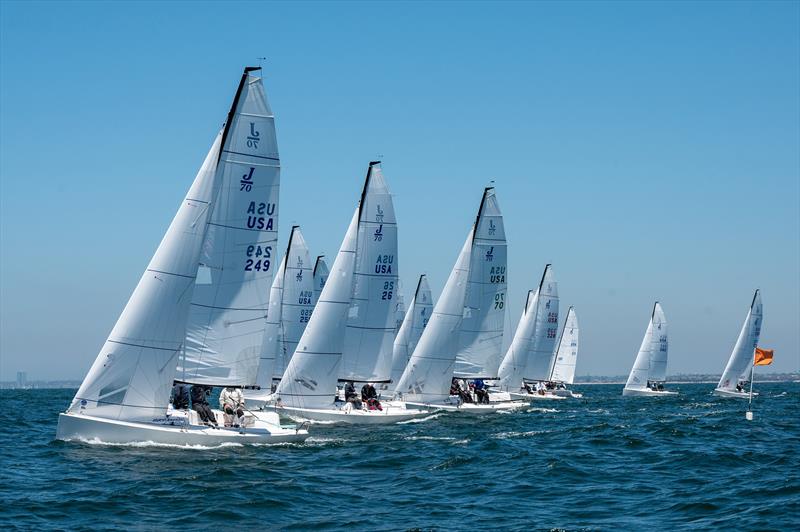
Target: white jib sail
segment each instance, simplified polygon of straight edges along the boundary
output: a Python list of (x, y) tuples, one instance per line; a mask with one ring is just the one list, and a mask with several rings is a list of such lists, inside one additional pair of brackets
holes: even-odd
[(459, 347), (456, 358), (455, 375), (466, 378), (473, 377), (496, 378), (502, 355), (502, 350), (507, 289), (507, 246), (502, 215), (493, 187), (485, 189), (476, 221), (465, 305), (466, 309), (460, 329)]
[(395, 327), (395, 295), (397, 290), (398, 268), (397, 227), (392, 198), (378, 162), (372, 162), (369, 167), (361, 199), (359, 211), (358, 236), (352, 300), (349, 311), (339, 380), (389, 382)]
[(391, 378), (392, 382), (396, 384), (399, 380), (429, 320), (433, 307), (432, 296), (426, 275), (422, 274), (419, 279), (416, 290), (413, 296), (394, 342), (393, 347)]
[(556, 352), (555, 359), (552, 373), (550, 381), (568, 384), (572, 384), (574, 380), (578, 350), (579, 332), (578, 321), (573, 307), (570, 307), (561, 333), (561, 337)]
[(323, 255), (317, 257), (314, 267), (313, 273), (314, 295), (313, 303), (316, 304), (324, 287), (329, 275), (329, 269)]
[(555, 280), (552, 267), (546, 267), (541, 286), (538, 292), (534, 330), (523, 372), (523, 379), (527, 381), (547, 381), (550, 377), (558, 331), (559, 305), (558, 286)]
[(275, 268), (275, 250), (277, 239), (279, 180), (280, 169), (273, 114), (267, 102), (261, 79), (246, 71), (239, 86), (226, 127), (217, 173), (220, 185), (206, 233), (188, 322), (184, 365), (179, 370), (178, 379), (193, 383), (242, 386), (255, 384), (265, 325), (269, 294)]
[(358, 229), (359, 209), (356, 209), (322, 292), (298, 345), (277, 388), (276, 393), (284, 405), (299, 408), (327, 408), (333, 403), (342, 355), (347, 318), (353, 289), (353, 276), (356, 259), (356, 245)]
[(270, 389), (273, 378), (281, 378), (310, 317), (313, 307), (313, 282), (309, 251), (299, 226), (293, 226), (284, 257), (281, 261), (271, 288), (269, 308), (261, 353), (257, 383), (263, 389)]
[(734, 390), (740, 380), (745, 381), (749, 380), (750, 367), (753, 363), (754, 351), (759, 339), (763, 318), (763, 308), (761, 299), (760, 290), (756, 290), (748, 313), (730, 357), (717, 387), (723, 390)]
[(91, 415), (111, 419), (148, 421), (166, 411), (178, 358), (184, 341), (187, 317), (194, 286), (198, 260), (215, 189), (215, 173), (222, 135), (219, 133), (191, 187), (143, 275), (78, 391), (70, 407), (71, 412), (83, 411)]
[(464, 304), (468, 279), (474, 229), (470, 231), (438, 301), (434, 307), (430, 318), (395, 389), (395, 396), (399, 399), (424, 403), (440, 403), (448, 400), (458, 344), (458, 334), (465, 309)]
[(646, 332), (627, 382), (625, 388), (646, 388), (648, 381), (661, 382), (665, 381), (668, 350), (667, 322), (663, 310), (658, 302), (656, 302)]
[[(544, 308), (549, 302), (551, 307), (554, 293), (556, 297), (555, 302), (557, 313), (557, 286), (553, 278), (551, 265), (547, 264), (545, 268), (537, 290), (528, 292), (524, 309), (511, 343), (501, 364), (498, 373), (499, 385), (501, 390), (515, 392), (521, 388), (531, 354), (536, 346), (534, 340), (539, 338), (539, 348), (546, 348), (548, 326), (546, 318), (551, 309)], [(543, 306), (539, 304), (540, 299), (546, 300)]]

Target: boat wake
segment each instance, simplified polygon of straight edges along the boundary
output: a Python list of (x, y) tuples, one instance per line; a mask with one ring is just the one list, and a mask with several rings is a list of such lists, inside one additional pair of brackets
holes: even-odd
[[(175, 444), (150, 441), (130, 442), (108, 442), (95, 438), (88, 439), (79, 438), (66, 441), (98, 446), (132, 448), (168, 448), (198, 450), (211, 450), (229, 447), (243, 447), (245, 444), (234, 442), (222, 442), (216, 445), (188, 444)], [(270, 444), (260, 444), (264, 446)]]
[(556, 409), (550, 408), (537, 407), (533, 407), (525, 410), (526, 413), (539, 412), (551, 413), (555, 413), (560, 412)]
[(405, 424), (420, 423), (432, 420), (441, 417), (444, 413), (438, 413), (420, 418), (414, 418), (409, 420), (397, 422), (398, 425)]
[(495, 439), (503, 439), (526, 438), (531, 437), (552, 432), (548, 430), (541, 430), (537, 431), (535, 430), (533, 431), (527, 431), (521, 432), (515, 431), (501, 432), (493, 435), (492, 437)]

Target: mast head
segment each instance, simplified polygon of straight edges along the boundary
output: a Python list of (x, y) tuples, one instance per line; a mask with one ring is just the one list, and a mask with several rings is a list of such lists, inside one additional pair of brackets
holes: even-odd
[(244, 73), (245, 75), (251, 72), (263, 70), (261, 66), (248, 66), (244, 68)]

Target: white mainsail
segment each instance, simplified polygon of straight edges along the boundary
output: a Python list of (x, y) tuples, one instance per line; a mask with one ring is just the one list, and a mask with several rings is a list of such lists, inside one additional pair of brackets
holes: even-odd
[(496, 378), (501, 363), (507, 289), (507, 247), (502, 214), (493, 188), (487, 188), (484, 193), (475, 224), (475, 232), (472, 246), (465, 306), (466, 310), (460, 327), (459, 344), (454, 372), (456, 376), (467, 378), (475, 377)]
[(184, 341), (188, 311), (192, 296), (200, 253), (212, 202), (217, 186), (215, 176), (222, 136), (220, 132), (169, 228), (72, 402), (69, 411), (75, 413), (82, 411), (101, 418), (134, 421), (148, 421), (167, 410), (178, 357)]
[(578, 351), (579, 333), (579, 329), (576, 314), (573, 307), (569, 307), (565, 322), (562, 329), (559, 343), (556, 351), (553, 369), (551, 376), (549, 380), (553, 382), (558, 382), (573, 385)]
[(273, 114), (267, 102), (261, 78), (251, 74), (252, 69), (246, 69), (238, 89), (226, 126), (217, 168), (217, 178), (220, 182), (219, 189), (207, 227), (187, 326), (184, 359), (178, 371), (178, 379), (187, 382), (213, 385), (242, 386), (255, 384), (265, 326), (269, 293), (274, 271), (274, 255), (277, 239), (279, 180), (280, 168)]
[(320, 255), (316, 259), (313, 271), (314, 297), (313, 303), (316, 304), (324, 287), (329, 275), (329, 269), (324, 259), (324, 255)]
[(527, 367), (534, 355), (539, 355), (547, 346), (551, 342), (549, 330), (556, 328), (547, 320), (554, 305), (556, 314), (558, 310), (557, 287), (552, 271), (551, 265), (547, 264), (545, 268), (537, 290), (528, 292), (524, 309), (511, 343), (501, 364), (498, 372), (499, 386), (502, 391), (517, 392), (522, 386)]
[(281, 378), (310, 317), (313, 307), (313, 282), (309, 251), (299, 226), (292, 226), (286, 252), (278, 268), (271, 289), (269, 307), (259, 366), (257, 385), (266, 391), (271, 388), (273, 378)]
[(352, 296), (353, 276), (356, 260), (356, 247), (358, 230), (359, 212), (357, 207), (322, 292), (298, 345), (276, 390), (276, 394), (283, 405), (298, 408), (326, 408), (333, 404), (344, 344), (345, 329)]
[(426, 275), (422, 274), (419, 279), (416, 289), (394, 342), (393, 347), (391, 378), (392, 382), (396, 384), (399, 380), (415, 348), (430, 317), (433, 306), (432, 295)]
[(644, 337), (629, 377), (625, 386), (626, 389), (643, 389), (647, 388), (648, 381), (655, 382), (663, 382), (666, 377), (666, 371), (668, 351), (668, 345), (667, 322), (661, 305), (656, 302)]
[(395, 327), (395, 295), (397, 291), (398, 269), (397, 227), (392, 198), (378, 162), (371, 162), (366, 177), (359, 208), (358, 233), (352, 297), (347, 323), (339, 379), (366, 382), (389, 382)]
[[(474, 263), (472, 259), (474, 253), (480, 254), (480, 259), (488, 263), (493, 263), (496, 257), (486, 253), (485, 246), (486, 237), (495, 236), (498, 229), (496, 216), (499, 212), (493, 187), (489, 187), (484, 192), (476, 220), (469, 232), (440, 297), (433, 309), (431, 316), (395, 389), (395, 396), (406, 401), (426, 403), (443, 403), (449, 400), (449, 392), (459, 349), (462, 344), (460, 334), (462, 322), (475, 308), (466, 308), (470, 271)], [(504, 300), (497, 310), (503, 312)], [(481, 232), (480, 239), (476, 233), (479, 228)]]
[(754, 351), (759, 339), (763, 318), (763, 307), (761, 299), (760, 290), (756, 290), (752, 300), (750, 308), (727, 364), (717, 387), (718, 390), (734, 391), (739, 382), (749, 380), (750, 368), (753, 362)]
[(534, 329), (523, 372), (523, 379), (527, 381), (547, 381), (550, 377), (554, 355), (554, 350), (558, 333), (559, 305), (558, 286), (555, 280), (552, 267), (548, 265), (545, 270), (540, 287), (537, 292), (536, 308)]

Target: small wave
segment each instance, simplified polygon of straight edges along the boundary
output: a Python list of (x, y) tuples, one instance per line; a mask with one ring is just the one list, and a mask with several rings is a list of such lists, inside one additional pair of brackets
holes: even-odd
[(432, 441), (452, 441), (456, 439), (453, 437), (446, 437), (424, 436), (408, 436), (403, 438), (404, 440), (411, 441), (423, 440)]
[(69, 440), (92, 445), (114, 447), (143, 448), (169, 448), (199, 450), (205, 450), (218, 449), (228, 447), (243, 447), (243, 443), (233, 442), (224, 442), (214, 445), (190, 444), (174, 444), (150, 441), (128, 442), (106, 442), (96, 438), (90, 439), (81, 439)]
[(432, 415), (419, 418), (415, 418), (408, 420), (398, 422), (397, 424), (407, 424), (420, 423), (432, 420), (441, 417), (444, 413), (437, 413)]
[(493, 435), (492, 437), (496, 439), (502, 439), (523, 438), (530, 437), (551, 432), (552, 431), (546, 430), (539, 431), (526, 431), (522, 432), (516, 431), (501, 432)]
[(526, 409), (525, 412), (528, 413), (536, 412), (555, 413), (559, 411), (556, 409), (551, 408), (535, 407), (531, 407), (533, 408)]

